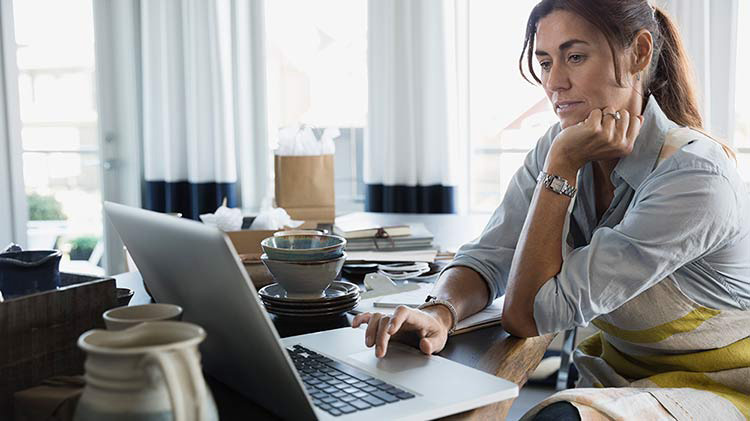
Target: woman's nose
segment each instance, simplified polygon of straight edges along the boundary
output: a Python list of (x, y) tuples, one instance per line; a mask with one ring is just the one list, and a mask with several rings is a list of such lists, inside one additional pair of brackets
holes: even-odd
[(545, 85), (546, 89), (552, 91), (556, 91), (565, 90), (570, 88), (570, 81), (566, 69), (562, 66), (554, 64), (550, 67), (547, 75), (547, 79)]

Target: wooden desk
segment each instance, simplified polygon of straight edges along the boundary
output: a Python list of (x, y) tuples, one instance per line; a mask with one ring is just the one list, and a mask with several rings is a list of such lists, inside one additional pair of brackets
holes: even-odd
[[(536, 368), (554, 335), (526, 339), (522, 339), (511, 336), (499, 326), (494, 326), (452, 337), (439, 355), (452, 360), (504, 378), (515, 383), (521, 388), (525, 383), (529, 374)], [(445, 248), (455, 249), (461, 244), (478, 236), (485, 224), (488, 216), (428, 215), (380, 214), (372, 214), (382, 219), (383, 225), (399, 223), (422, 222), (435, 236), (435, 242)], [(208, 380), (219, 408), (222, 420), (267, 419), (276, 419), (273, 415), (249, 401), (238, 393), (215, 381)], [(340, 319), (321, 323), (295, 323), (273, 318), (277, 330), (282, 337), (349, 326), (352, 318), (348, 316)], [(451, 420), (496, 420), (505, 418), (513, 400), (509, 400), (452, 416), (447, 418)], [(139, 273), (132, 272), (115, 276), (118, 285), (136, 290), (131, 305), (140, 304), (151, 301), (142, 286)]]

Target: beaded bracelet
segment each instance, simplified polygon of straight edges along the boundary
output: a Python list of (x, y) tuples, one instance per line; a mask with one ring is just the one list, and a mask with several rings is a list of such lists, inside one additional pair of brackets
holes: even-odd
[(419, 306), (418, 309), (423, 310), (423, 309), (437, 305), (443, 305), (448, 309), (451, 314), (452, 318), (451, 326), (448, 332), (449, 336), (453, 334), (456, 328), (458, 318), (456, 309), (449, 301), (440, 299), (434, 296), (428, 295), (424, 303)]

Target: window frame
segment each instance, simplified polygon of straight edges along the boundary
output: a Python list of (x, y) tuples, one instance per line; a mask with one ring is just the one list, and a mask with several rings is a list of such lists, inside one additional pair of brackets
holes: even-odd
[(0, 33), (0, 45), (2, 49), (0, 76), (2, 86), (0, 94), (4, 100), (0, 100), (0, 129), (7, 140), (4, 145), (0, 147), (0, 161), (7, 162), (7, 177), (3, 177), (6, 181), (7, 185), (2, 186), (4, 205), (0, 205), (0, 240), (7, 236), (9, 240), (25, 246), (27, 242), (27, 233), (28, 209), (25, 193), (23, 171), (21, 131), (20, 104), (18, 88), (18, 71), (16, 59), (16, 47), (14, 17), (12, 0), (1, 0), (0, 5), (0, 25), (3, 29)]

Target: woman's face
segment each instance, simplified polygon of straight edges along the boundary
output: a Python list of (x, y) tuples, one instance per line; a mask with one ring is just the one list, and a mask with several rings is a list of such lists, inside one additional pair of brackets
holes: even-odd
[[(547, 96), (560, 120), (562, 128), (574, 125), (586, 119), (590, 112), (596, 108), (602, 109), (609, 106), (617, 110), (624, 109), (640, 111), (634, 103), (634, 91), (630, 84), (631, 73), (626, 71), (621, 72), (621, 78), (625, 87), (619, 86), (615, 77), (612, 54), (606, 39), (598, 29), (578, 15), (567, 11), (557, 10), (539, 20), (537, 31), (535, 54), (541, 68), (541, 79)], [(627, 56), (623, 53), (620, 62), (623, 69), (627, 69)]]

